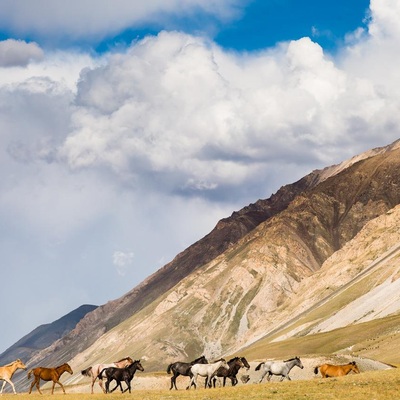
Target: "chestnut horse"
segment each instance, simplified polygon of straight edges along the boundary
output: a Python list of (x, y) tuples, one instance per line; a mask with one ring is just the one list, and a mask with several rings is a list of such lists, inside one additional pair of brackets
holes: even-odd
[(354, 361), (344, 365), (337, 365), (325, 364), (318, 366), (317, 365), (314, 369), (314, 374), (317, 374), (319, 369), (322, 376), (322, 378), (335, 377), (343, 376), (346, 375), (352, 371), (357, 374), (360, 373), (355, 361)]
[[(133, 363), (133, 359), (129, 356), (117, 361), (112, 363), (104, 364), (96, 364), (81, 371), (82, 376), (87, 376), (92, 378), (91, 387), (91, 392), (93, 395), (93, 390), (94, 384), (100, 373), (104, 368), (114, 367), (115, 368), (125, 368)], [(99, 379), (99, 385), (105, 394), (106, 392), (103, 386), (103, 382), (102, 379)]]
[(41, 379), (45, 381), (53, 381), (52, 389), (51, 394), (55, 393), (54, 392), (55, 384), (58, 383), (61, 387), (65, 395), (65, 391), (64, 387), (59, 380), (61, 376), (64, 372), (69, 372), (72, 376), (73, 372), (69, 364), (65, 363), (55, 368), (49, 368), (39, 367), (32, 369), (28, 372), (28, 380), (33, 372), (34, 379), (30, 387), (29, 394), (31, 394), (32, 389), (35, 384), (37, 389), (40, 394), (43, 394), (40, 390), (39, 384)]
[(12, 383), (11, 379), (13, 375), (17, 369), (22, 369), (26, 370), (26, 367), (24, 363), (19, 359), (18, 359), (13, 362), (4, 366), (0, 367), (0, 380), (4, 380), (0, 393), (1, 395), (3, 392), (3, 390), (6, 383), (9, 383), (12, 387), (14, 394), (16, 394), (15, 388), (13, 383)]

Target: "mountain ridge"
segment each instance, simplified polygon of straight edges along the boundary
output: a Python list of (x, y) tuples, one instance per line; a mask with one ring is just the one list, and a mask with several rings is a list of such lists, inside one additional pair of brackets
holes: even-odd
[[(398, 240), (397, 225), (400, 213), (398, 206), (400, 202), (400, 140), (388, 146), (373, 149), (337, 165), (314, 171), (293, 184), (285, 185), (269, 198), (249, 205), (218, 222), (210, 233), (179, 254), (174, 259), (119, 299), (109, 302), (86, 315), (69, 333), (35, 355), (29, 362), (53, 364), (68, 360), (79, 368), (100, 361), (112, 361), (127, 354), (147, 361), (148, 370), (158, 370), (157, 360), (161, 357), (166, 362), (206, 353), (211, 358), (244, 350), (262, 343), (265, 349), (272, 348), (273, 340), (284, 341), (318, 334), (322, 323), (340, 312), (341, 308), (356, 303), (357, 296), (369, 295), (362, 290), (384, 290), (373, 282), (374, 271), (366, 275), (363, 289), (358, 285), (351, 286), (354, 293), (338, 294), (335, 301), (331, 297), (338, 286), (345, 286), (385, 251), (393, 240)], [(392, 291), (400, 273), (395, 265), (388, 263), (388, 284)], [(321, 314), (317, 306), (325, 298), (329, 299), (329, 309), (322, 307), (326, 315)], [(387, 235), (383, 230), (381, 221), (386, 221)], [(71, 382), (80, 382), (81, 377), (73, 377)], [(383, 276), (386, 272), (378, 268), (377, 272)], [(369, 310), (369, 316), (379, 317)], [(341, 268), (334, 268), (335, 261)], [(364, 319), (357, 315), (359, 323)]]

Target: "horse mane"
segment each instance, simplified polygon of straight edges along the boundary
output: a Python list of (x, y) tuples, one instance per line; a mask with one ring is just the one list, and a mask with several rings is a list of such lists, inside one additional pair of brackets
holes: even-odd
[(196, 362), (202, 359), (206, 357), (203, 355), (199, 357), (191, 362), (192, 365), (198, 363)]
[(7, 367), (11, 366), (17, 362), (21, 360), (19, 359), (15, 360), (14, 361), (10, 363), (5, 365), (5, 367)]
[(288, 362), (293, 361), (297, 359), (298, 359), (297, 355), (296, 357), (290, 358), (292, 359), (284, 360), (284, 362)]
[(129, 360), (130, 359), (129, 355), (128, 357), (125, 357), (115, 362), (116, 363), (123, 362), (121, 361)]
[(239, 359), (241, 358), (237, 356), (228, 361), (228, 363), (230, 363), (238, 359)]

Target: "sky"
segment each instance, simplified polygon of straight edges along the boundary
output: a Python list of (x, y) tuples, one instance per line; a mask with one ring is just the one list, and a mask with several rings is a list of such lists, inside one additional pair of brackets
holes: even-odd
[(396, 0), (314, 0), (175, 0), (119, 1), (0, 0), (0, 251), (3, 275), (0, 299), (3, 306), (0, 353), (41, 324), (52, 322), (83, 304), (100, 305), (122, 296), (213, 229), (218, 220), (259, 199), (268, 198), (282, 186), (296, 181), (312, 171), (336, 164), (372, 148), (388, 145), (399, 138), (400, 108), (400, 3)]

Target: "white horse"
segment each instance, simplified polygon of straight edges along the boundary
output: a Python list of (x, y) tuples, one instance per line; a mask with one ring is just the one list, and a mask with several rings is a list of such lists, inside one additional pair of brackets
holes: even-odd
[(205, 384), (206, 389), (208, 382), (211, 382), (211, 380), (215, 375), (218, 369), (222, 367), (228, 370), (229, 367), (225, 359), (221, 358), (221, 359), (213, 363), (209, 364), (194, 364), (191, 368), (191, 373), (192, 375), (191, 380), (187, 389), (189, 389), (193, 384), (197, 389), (197, 377), (199, 376), (206, 377)]
[[(82, 376), (87, 376), (92, 378), (91, 387), (91, 392), (93, 395), (93, 389), (95, 382), (98, 377), (99, 373), (104, 369), (110, 367), (124, 368), (132, 364), (134, 360), (130, 357), (126, 357), (116, 362), (115, 362), (107, 364), (97, 364), (87, 368), (87, 369), (81, 371)], [(99, 378), (99, 385), (105, 394), (107, 392), (103, 386), (103, 380)]]
[(0, 367), (0, 380), (4, 380), (3, 384), (0, 391), (1, 395), (6, 384), (7, 383), (9, 383), (12, 387), (14, 394), (16, 394), (15, 386), (11, 380), (11, 379), (13, 375), (17, 369), (22, 369), (26, 370), (27, 368), (23, 362), (19, 359), (18, 359), (13, 362), (4, 366)]
[(267, 380), (270, 381), (271, 375), (280, 375), (281, 377), (280, 382), (286, 377), (289, 381), (291, 379), (288, 374), (293, 367), (297, 366), (302, 369), (304, 368), (299, 358), (297, 357), (281, 362), (268, 361), (260, 363), (255, 369), (257, 371), (263, 368), (263, 372), (261, 377), (258, 383), (260, 383), (268, 372)]

